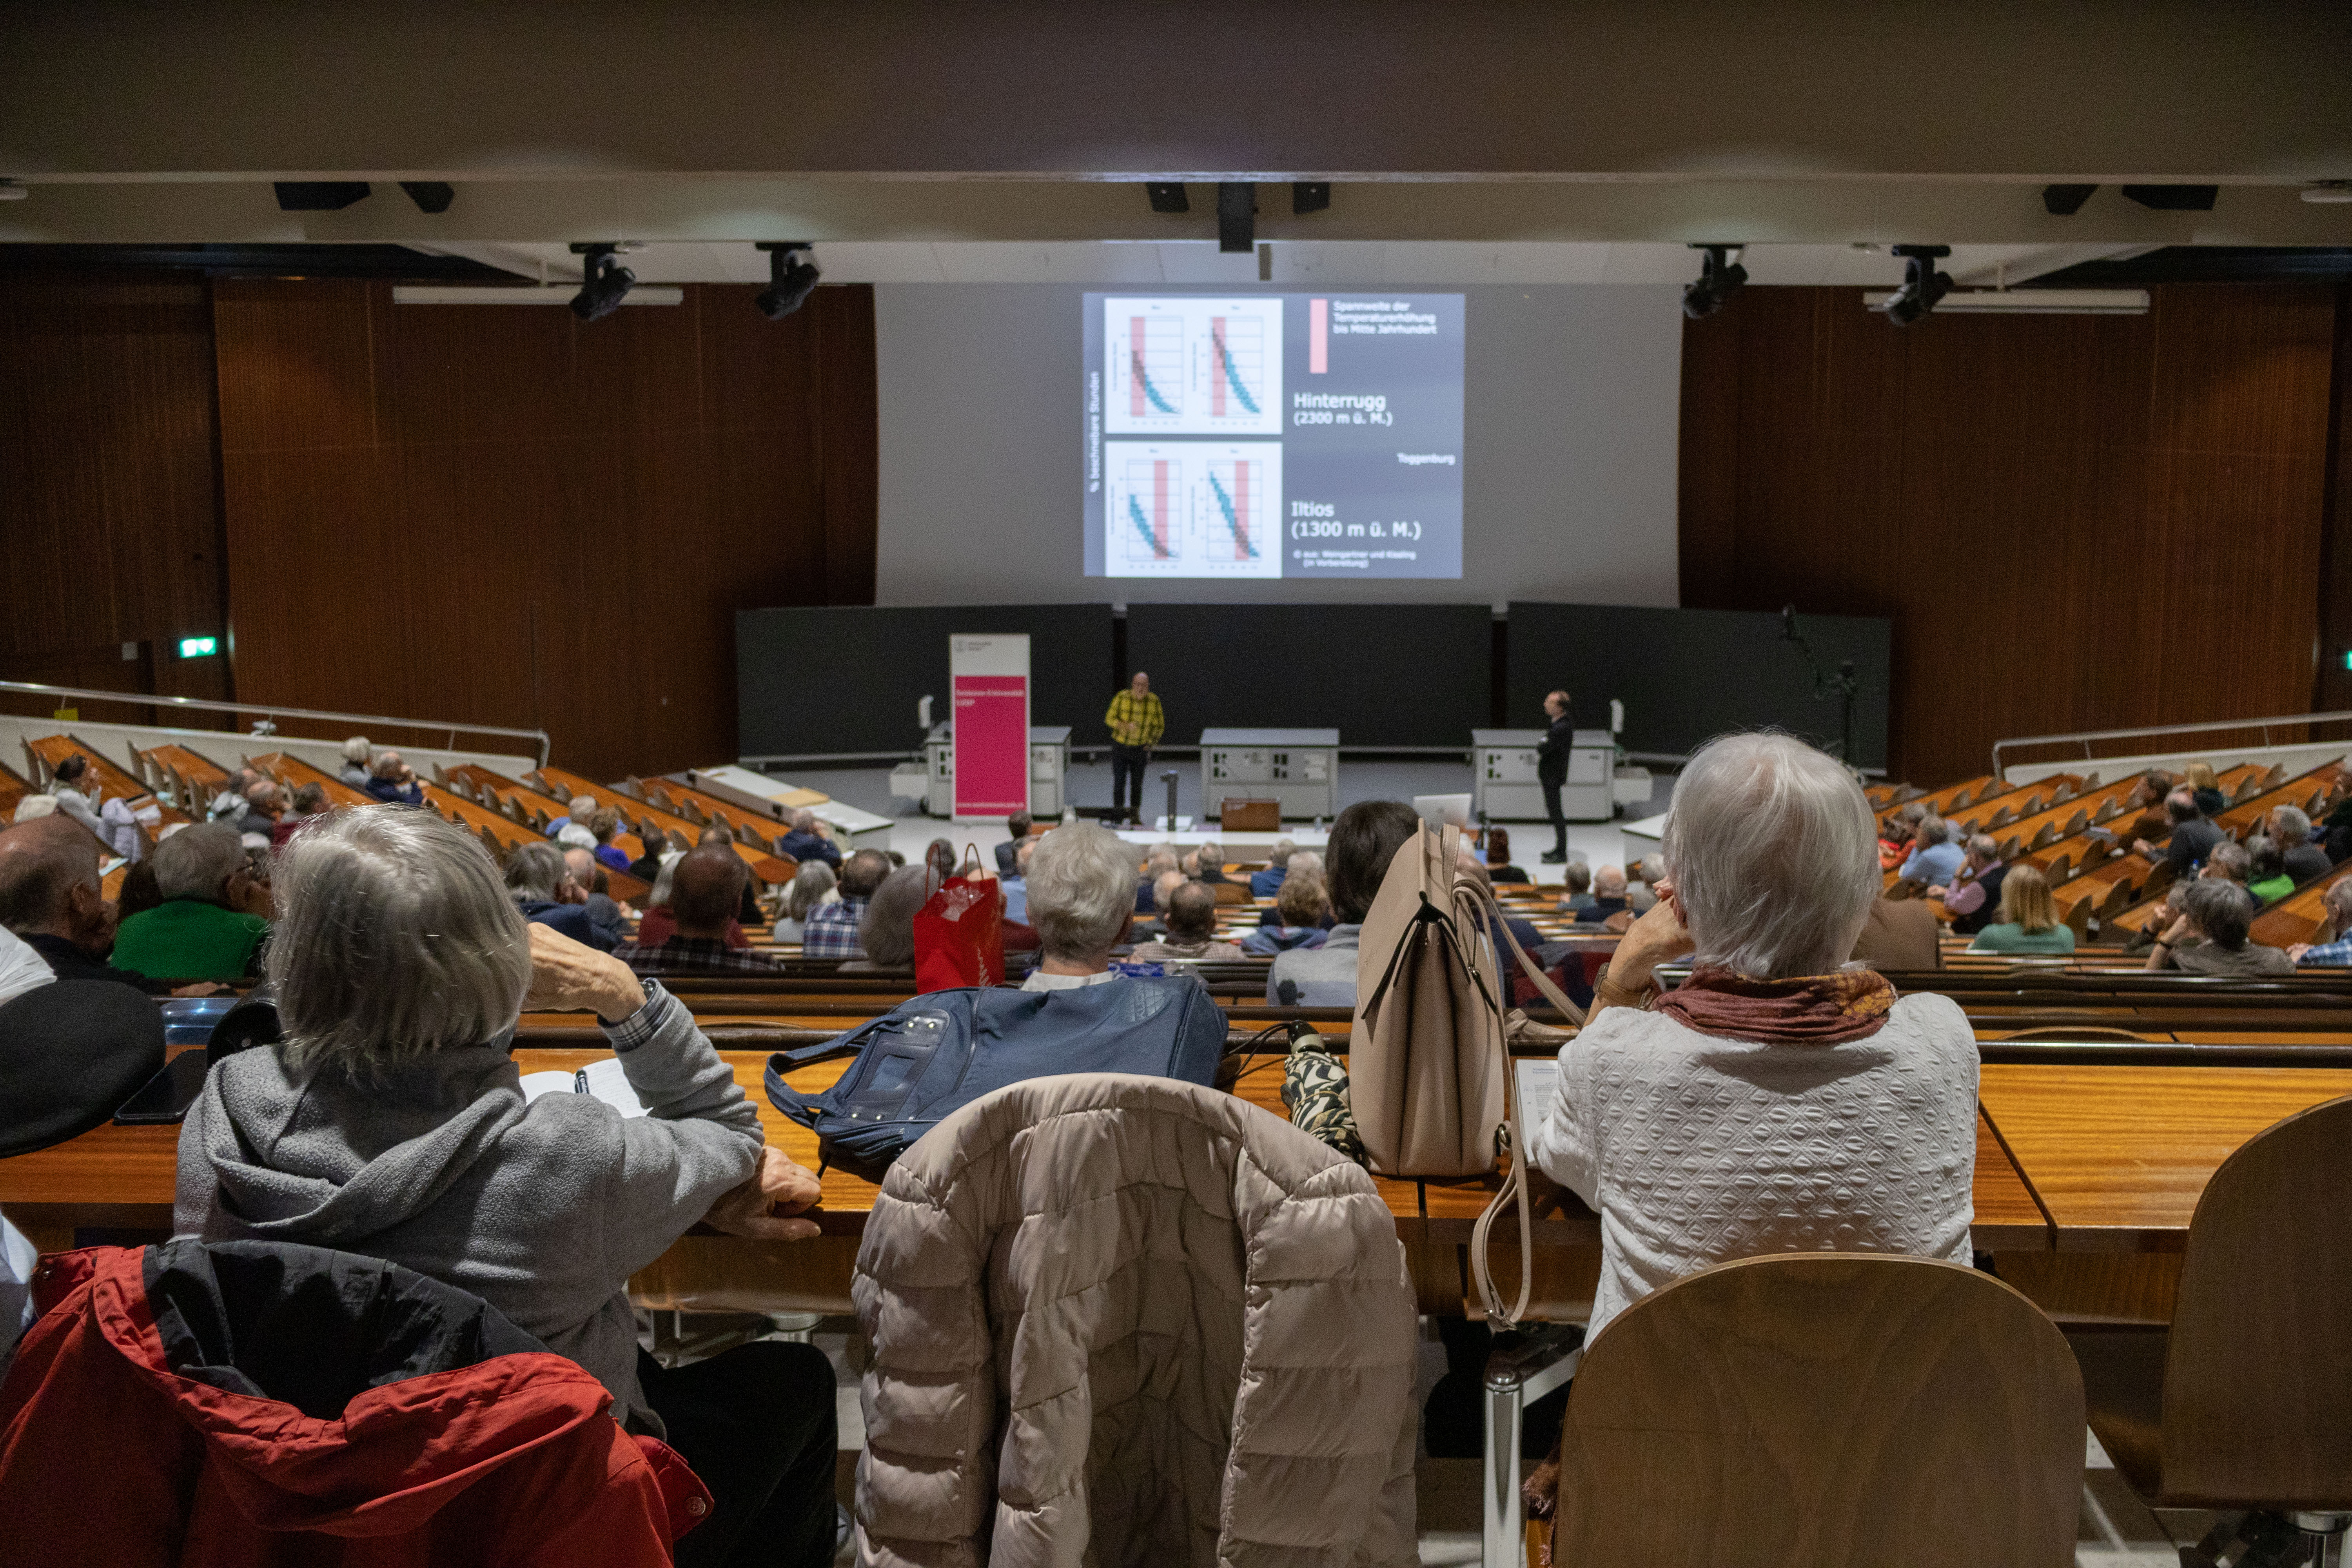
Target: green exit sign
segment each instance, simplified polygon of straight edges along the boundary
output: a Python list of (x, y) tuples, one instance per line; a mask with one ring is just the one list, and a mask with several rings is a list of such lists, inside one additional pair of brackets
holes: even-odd
[(2352, 649), (2347, 649), (2342, 656), (2344, 668), (2352, 671)]
[(179, 656), (184, 658), (194, 658), (215, 656), (218, 650), (217, 638), (211, 637), (182, 638), (179, 644)]

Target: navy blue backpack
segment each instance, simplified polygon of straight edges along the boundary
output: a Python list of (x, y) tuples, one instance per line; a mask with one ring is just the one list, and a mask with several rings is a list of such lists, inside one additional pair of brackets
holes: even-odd
[[(1226, 1041), (1226, 1018), (1196, 977), (1130, 977), (1090, 986), (1039, 993), (997, 988), (961, 988), (926, 994), (830, 1042), (772, 1056), (765, 1075), (766, 1093), (782, 1113), (818, 1132), (822, 1161), (877, 1183), (892, 1163), (936, 1123), (973, 1100), (1014, 1082), (1065, 1073), (1111, 1072), (1163, 1077), (1212, 1087)], [(783, 1074), (811, 1062), (851, 1051), (858, 1057), (832, 1088), (806, 1096), (788, 1086)]]

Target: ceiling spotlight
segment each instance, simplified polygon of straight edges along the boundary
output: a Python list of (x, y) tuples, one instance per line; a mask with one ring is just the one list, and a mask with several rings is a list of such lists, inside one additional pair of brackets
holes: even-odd
[(572, 243), (572, 251), (583, 257), (583, 284), (569, 306), (581, 321), (589, 322), (603, 319), (617, 309), (635, 284), (635, 273), (619, 264), (615, 245)]
[(1295, 216), (1303, 216), (1328, 210), (1330, 205), (1330, 183), (1327, 181), (1301, 181), (1293, 183), (1293, 212)]
[(1935, 261), (1950, 254), (1949, 246), (1900, 244), (1890, 247), (1890, 253), (1906, 260), (1905, 284), (1888, 297), (1879, 308), (1892, 324), (1909, 325), (1924, 319), (1954, 287), (1951, 276), (1934, 268)]
[(1748, 281), (1748, 273), (1738, 258), (1744, 253), (1744, 245), (1700, 244), (1690, 247), (1704, 251), (1701, 278), (1685, 287), (1682, 308), (1686, 317), (1695, 320), (1705, 319), (1719, 311), (1729, 297)]
[(1163, 214), (1184, 214), (1190, 211), (1188, 193), (1182, 182), (1147, 182), (1145, 186), (1151, 211)]
[(2042, 198), (2045, 212), (2053, 216), (2070, 216), (2079, 212), (2097, 188), (2096, 184), (2051, 184), (2043, 186)]
[(398, 184), (423, 214), (438, 215), (446, 211), (454, 201), (454, 187), (446, 182), (404, 182)]
[(811, 242), (759, 242), (758, 248), (771, 254), (771, 285), (755, 298), (754, 306), (771, 321), (780, 320), (798, 310), (817, 286), (822, 273), (811, 258), (813, 254)]
[[(2328, 205), (2352, 204), (2352, 181), (2341, 180), (2319, 181), (2304, 188), (2299, 197), (2305, 203)], [(6, 199), (5, 183), (0, 183), (0, 199)]]
[(22, 183), (12, 178), (0, 178), (0, 201), (26, 200), (29, 194), (28, 189)]

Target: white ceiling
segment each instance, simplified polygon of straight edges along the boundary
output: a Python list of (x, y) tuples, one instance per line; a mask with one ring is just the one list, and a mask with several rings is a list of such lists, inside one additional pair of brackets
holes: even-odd
[[(1138, 285), (1271, 283), (1299, 286), (1684, 283), (1697, 276), (1698, 258), (1687, 247), (1674, 244), (1414, 241), (1266, 242), (1264, 279), (1259, 253), (1221, 254), (1213, 242), (1126, 241), (991, 242), (851, 241), (818, 243), (814, 255), (827, 282), (957, 282)], [(1753, 243), (1741, 258), (1753, 284), (1890, 287), (1900, 283), (1905, 267), (1882, 246)], [(643, 283), (765, 283), (769, 258), (750, 243), (649, 242), (629, 250), (625, 262)], [(2148, 246), (1958, 245), (1943, 266), (1962, 285), (2015, 284), (2085, 260), (2137, 254)], [(562, 243), (480, 243), (437, 244), (431, 250), (473, 259), (530, 278), (572, 280), (580, 277), (579, 258)]]

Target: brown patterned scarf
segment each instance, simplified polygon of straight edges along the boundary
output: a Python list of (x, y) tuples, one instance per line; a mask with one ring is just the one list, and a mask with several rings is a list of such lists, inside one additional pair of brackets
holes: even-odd
[(1839, 1044), (1866, 1037), (1881, 1028), (1897, 994), (1889, 982), (1874, 970), (1858, 969), (1774, 981), (1750, 980), (1719, 965), (1700, 965), (1681, 986), (1659, 998), (1654, 1008), (1695, 1031), (1713, 1037), (1763, 1043)]

